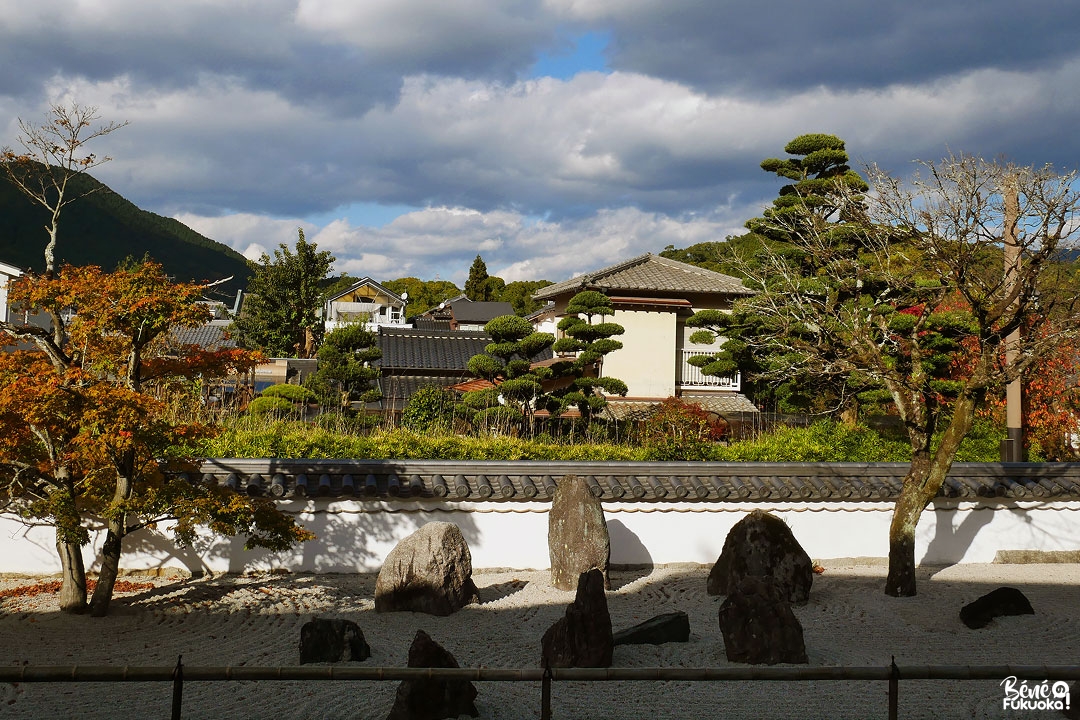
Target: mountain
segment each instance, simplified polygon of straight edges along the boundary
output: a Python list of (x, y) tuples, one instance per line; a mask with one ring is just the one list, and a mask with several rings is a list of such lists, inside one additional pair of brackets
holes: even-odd
[[(178, 221), (143, 210), (91, 177), (84, 174), (73, 179), (68, 191), (80, 193), (94, 186), (99, 190), (66, 206), (61, 214), (55, 262), (77, 265), (95, 264), (111, 270), (127, 258), (142, 259), (145, 255), (162, 264), (167, 272), (179, 281), (213, 281), (232, 276), (232, 280), (212, 289), (213, 297), (224, 300), (235, 298), (237, 289), (244, 288), (254, 271), (247, 260), (235, 251), (194, 231)], [(0, 172), (0, 260), (21, 267), (40, 271), (44, 269), (44, 249), (48, 241), (47, 231), (48, 213), (41, 206), (33, 204)]]

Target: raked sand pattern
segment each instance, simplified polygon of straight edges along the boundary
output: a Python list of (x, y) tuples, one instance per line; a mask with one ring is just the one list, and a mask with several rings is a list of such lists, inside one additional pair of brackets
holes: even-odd
[[(186, 666), (296, 666), (300, 627), (313, 616), (350, 618), (359, 623), (372, 649), (371, 666), (404, 666), (414, 631), (423, 629), (467, 667), (537, 667), (542, 633), (561, 616), (574, 594), (551, 588), (546, 571), (476, 571), (482, 603), (445, 618), (409, 613), (375, 614), (373, 598), (376, 575), (258, 575), (187, 579), (128, 577), (128, 581), (153, 583), (153, 588), (117, 595), (111, 616), (100, 620), (57, 613), (55, 594), (4, 598), (0, 603), (0, 647), (7, 665), (174, 665), (180, 654)], [(899, 665), (1074, 664), (1080, 662), (1080, 565), (968, 565), (919, 569), (919, 596), (900, 600), (883, 595), (884, 564), (825, 560), (825, 573), (816, 577), (809, 603), (795, 610), (803, 626), (811, 666), (886, 666), (894, 655)], [(616, 718), (885, 718), (888, 693), (885, 682), (597, 682), (554, 684), (553, 715), (557, 720)], [(718, 623), (719, 598), (706, 595), (707, 566), (664, 567), (613, 571), (608, 603), (616, 631), (661, 613), (682, 610), (690, 615), (691, 635), (689, 643), (616, 647), (616, 667), (728, 667)], [(184, 688), (184, 718), (385, 718), (392, 704), (397, 682), (187, 682)], [(168, 683), (25, 684), (0, 686), (0, 718), (161, 718), (169, 715), (171, 687)], [(1002, 711), (1003, 690), (996, 681), (903, 681), (900, 686), (901, 718), (983, 718), (1055, 716), (1046, 712), (1015, 713)], [(483, 718), (537, 718), (540, 712), (540, 683), (479, 682), (477, 704)], [(1028, 596), (1037, 614), (999, 619), (983, 630), (969, 630), (958, 620), (960, 606), (1001, 585), (1017, 586)], [(41, 578), (3, 578), (0, 590), (35, 584)]]

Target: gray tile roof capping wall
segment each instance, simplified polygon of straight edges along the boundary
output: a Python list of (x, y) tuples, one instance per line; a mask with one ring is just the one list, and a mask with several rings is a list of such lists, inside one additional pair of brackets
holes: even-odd
[[(391, 501), (402, 498), (471, 502), (550, 501), (557, 480), (568, 473), (584, 477), (595, 496), (605, 501), (656, 503), (685, 502), (876, 502), (896, 500), (909, 465), (902, 463), (704, 463), (679, 462), (633, 463), (516, 461), (212, 459), (203, 461), (191, 481), (213, 482), (243, 492), (283, 499), (324, 496)], [(956, 463), (938, 496), (971, 501), (996, 498), (1011, 500), (1080, 500), (1080, 463), (1021, 464)]]

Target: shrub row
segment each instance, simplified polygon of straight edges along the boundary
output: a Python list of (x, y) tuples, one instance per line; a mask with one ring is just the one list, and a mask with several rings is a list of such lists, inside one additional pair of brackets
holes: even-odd
[[(805, 428), (781, 428), (755, 438), (726, 444), (713, 442), (666, 442), (662, 437), (631, 444), (538, 441), (512, 437), (476, 437), (437, 432), (420, 433), (406, 429), (365, 429), (268, 419), (240, 418), (226, 427), (219, 435), (187, 450), (201, 457), (354, 458), (381, 459), (634, 461), (687, 460), (751, 462), (904, 462), (910, 459), (909, 445), (901, 438), (891, 438), (865, 427), (851, 427), (831, 421), (818, 421)], [(961, 449), (957, 461), (998, 461), (998, 443), (1003, 433), (988, 423), (978, 424)]]

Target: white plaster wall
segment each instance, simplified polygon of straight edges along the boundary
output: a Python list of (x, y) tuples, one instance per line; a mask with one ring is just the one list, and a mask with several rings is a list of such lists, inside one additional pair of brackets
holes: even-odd
[(615, 338), (623, 343), (624, 347), (607, 355), (603, 361), (603, 375), (620, 379), (628, 385), (628, 397), (666, 398), (675, 395), (676, 330), (676, 315), (670, 312), (617, 310), (611, 321), (624, 326), (624, 334)]
[[(222, 539), (203, 534), (192, 549), (176, 549), (163, 530), (142, 532), (126, 540), (122, 566), (129, 569), (174, 568), (195, 572), (238, 572), (281, 568), (309, 572), (351, 572), (377, 570), (396, 543), (426, 522), (439, 520), (457, 523), (469, 544), (475, 568), (548, 568), (546, 503), (490, 503), (461, 507), (448, 504), (308, 501), (281, 504), (319, 537), (283, 554), (243, 550), (243, 539)], [(819, 560), (843, 557), (887, 557), (887, 534), (893, 506), (889, 503), (790, 503), (762, 505), (681, 503), (673, 504), (605, 504), (605, 511), (612, 542), (612, 563), (620, 564), (712, 563), (718, 557), (729, 529), (754, 507), (764, 507), (785, 520), (810, 556)], [(993, 506), (943, 501), (925, 511), (917, 534), (916, 557), (922, 563), (992, 562), (999, 550), (1080, 550), (1080, 502), (998, 504)], [(27, 527), (6, 515), (0, 519), (0, 573), (50, 574), (59, 571), (50, 528)], [(94, 571), (94, 554), (102, 539), (100, 532), (85, 553), (87, 567)]]

